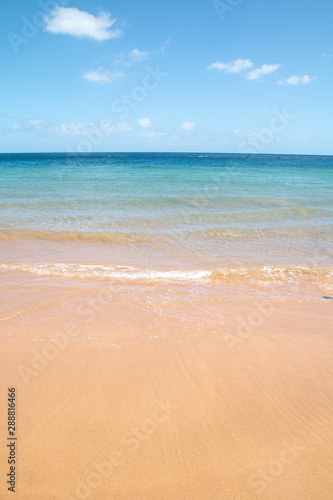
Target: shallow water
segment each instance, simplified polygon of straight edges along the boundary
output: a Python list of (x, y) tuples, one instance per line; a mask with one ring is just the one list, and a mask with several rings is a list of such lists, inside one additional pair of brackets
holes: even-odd
[(11, 270), (50, 277), (131, 280), (195, 281), (206, 278), (214, 282), (234, 279), (261, 283), (305, 281), (329, 293), (331, 289), (333, 258), (332, 246), (333, 240), (333, 158), (316, 156), (287, 156), (280, 158), (270, 155), (257, 156), (174, 154), (105, 154), (72, 156), (59, 154), (2, 155), (0, 159), (0, 201), (1, 215), (0, 238), (0, 274)]

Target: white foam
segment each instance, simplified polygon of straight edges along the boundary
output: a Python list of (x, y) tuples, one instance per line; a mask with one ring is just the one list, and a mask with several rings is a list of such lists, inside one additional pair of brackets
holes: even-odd
[(1, 263), (0, 269), (4, 271), (17, 271), (26, 272), (42, 276), (52, 276), (74, 278), (91, 278), (114, 279), (129, 279), (134, 280), (143, 279), (154, 280), (158, 279), (175, 280), (196, 280), (209, 277), (212, 272), (205, 270), (173, 270), (169, 271), (161, 270), (143, 270), (126, 266), (92, 265), (86, 264), (50, 263), (41, 264), (23, 263)]

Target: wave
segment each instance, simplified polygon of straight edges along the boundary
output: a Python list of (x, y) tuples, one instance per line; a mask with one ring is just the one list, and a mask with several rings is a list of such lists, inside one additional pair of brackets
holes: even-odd
[(254, 229), (248, 228), (232, 227), (220, 228), (209, 228), (197, 231), (185, 231), (179, 236), (184, 240), (194, 239), (203, 240), (216, 240), (239, 239), (252, 241), (254, 240), (263, 241), (267, 238), (276, 238), (287, 237), (312, 239), (323, 237), (326, 239), (333, 237), (333, 226), (323, 225), (322, 226), (302, 227), (285, 227), (255, 228)]
[(127, 266), (117, 266), (89, 264), (63, 263), (31, 264), (33, 263), (1, 263), (0, 270), (5, 271), (17, 271), (26, 272), (41, 276), (50, 276), (70, 278), (74, 278), (117, 279), (128, 279), (137, 280), (144, 279), (153, 280), (158, 279), (175, 280), (195, 280), (209, 277), (212, 273), (208, 270), (143, 270)]
[(213, 281), (220, 282), (232, 279), (242, 279), (245, 277), (250, 280), (267, 281), (325, 281), (333, 278), (333, 268), (322, 268), (324, 267), (313, 268), (302, 266), (264, 266), (260, 267), (229, 268), (221, 269), (217, 269), (212, 272), (211, 277)]
[[(266, 239), (286, 237), (302, 238), (309, 239), (324, 238), (327, 240), (333, 237), (333, 226), (328, 225), (314, 226), (308, 227), (301, 226), (293, 227), (250, 228), (232, 227), (213, 227), (200, 230), (184, 230), (181, 232), (174, 232), (175, 228), (166, 227), (166, 229), (173, 229), (172, 233), (168, 233), (119, 231), (115, 232), (105, 231), (44, 231), (32, 229), (4, 229), (0, 230), (0, 241), (15, 239), (33, 239), (53, 241), (60, 241), (125, 244), (144, 244), (154, 246), (160, 244), (168, 244), (178, 242), (183, 244), (188, 240), (196, 240), (201, 241), (238, 239), (251, 241), (256, 240), (263, 241)], [(201, 223), (200, 219), (196, 222)]]
[(75, 231), (42, 231), (30, 229), (23, 229), (21, 230), (0, 230), (0, 240), (13, 239), (36, 239), (54, 241), (100, 242), (119, 243), (140, 243), (153, 244), (157, 239), (162, 240), (164, 236), (144, 233), (126, 232), (103, 232)]
[(175, 281), (206, 281), (218, 283), (227, 283), (240, 281), (249, 283), (254, 282), (290, 282), (309, 281), (321, 283), (332, 283), (333, 273), (333, 268), (312, 268), (301, 266), (272, 266), (250, 267), (183, 270), (157, 270), (141, 269), (128, 266), (118, 266), (94, 264), (60, 263), (0, 263), (0, 272), (15, 271), (28, 273), (39, 276), (49, 276), (53, 277), (87, 279), (122, 280), (145, 280), (152, 281), (156, 280)]

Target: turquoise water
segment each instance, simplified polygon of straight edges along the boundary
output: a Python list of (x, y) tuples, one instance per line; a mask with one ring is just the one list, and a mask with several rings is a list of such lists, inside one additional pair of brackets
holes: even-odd
[[(333, 157), (253, 155), (249, 156), (208, 154), (105, 154), (72, 156), (61, 154), (0, 154), (0, 208), (1, 212), (0, 249), (6, 250), (6, 260), (10, 259), (8, 244), (17, 249), (19, 242), (56, 242), (59, 251), (60, 244), (75, 243), (79, 260), (80, 250), (87, 253), (86, 246), (104, 245), (103, 263), (111, 261), (117, 246), (136, 248), (149, 248), (150, 254), (156, 256), (156, 265), (168, 262), (168, 267), (186, 267), (198, 269), (243, 264), (299, 265), (314, 257), (318, 266), (332, 263)], [(112, 249), (105, 258), (105, 245)], [(129, 264), (124, 253), (124, 265)], [(176, 258), (181, 247), (181, 258)], [(169, 255), (165, 261), (163, 255)]]

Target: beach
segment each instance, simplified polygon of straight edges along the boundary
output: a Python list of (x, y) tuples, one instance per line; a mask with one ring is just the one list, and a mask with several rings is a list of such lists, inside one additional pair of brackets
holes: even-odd
[[(0, 155), (2, 223), (0, 230), (0, 283), (1, 287), (0, 346), (1, 357), (0, 476), (8, 474), (6, 411), (7, 388), (14, 387), (17, 394), (17, 498), (24, 499), (237, 499), (332, 499), (333, 341), (332, 337), (333, 277), (332, 240), (332, 157), (293, 157), (218, 155), (99, 154), (69, 157), (65, 155)], [(2, 485), (1, 499), (13, 494)]]

